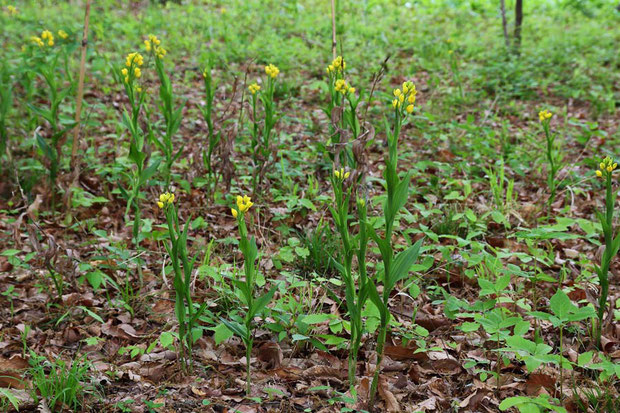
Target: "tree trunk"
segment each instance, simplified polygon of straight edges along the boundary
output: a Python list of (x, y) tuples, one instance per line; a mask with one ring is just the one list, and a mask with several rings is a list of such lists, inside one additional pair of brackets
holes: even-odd
[(500, 9), (502, 21), (502, 25), (504, 38), (506, 46), (509, 50), (510, 46), (510, 40), (508, 34), (507, 22), (506, 15), (505, 0), (500, 0)]
[(515, 18), (514, 39), (514, 43), (515, 51), (518, 55), (520, 53), (521, 39), (521, 33), (523, 18), (523, 0), (516, 0), (515, 5)]

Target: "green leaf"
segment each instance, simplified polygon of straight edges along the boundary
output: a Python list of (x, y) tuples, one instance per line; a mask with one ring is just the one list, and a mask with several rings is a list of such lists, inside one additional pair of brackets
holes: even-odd
[(572, 302), (568, 296), (559, 288), (550, 300), (550, 307), (553, 312), (560, 320), (564, 322), (568, 321), (568, 315), (574, 312), (577, 308)]
[(218, 345), (224, 341), (228, 339), (233, 336), (233, 332), (228, 328), (226, 326), (224, 323), (219, 323), (214, 329), (213, 327), (215, 344)]
[(418, 258), (419, 252), (423, 239), (420, 239), (413, 245), (406, 250), (399, 253), (396, 257), (389, 275), (390, 279), (386, 281), (386, 288), (388, 292), (391, 292), (396, 283), (407, 275), (411, 267)]
[(174, 342), (174, 335), (170, 332), (162, 332), (160, 335), (159, 340), (161, 345), (165, 348), (169, 348)]
[(303, 322), (310, 325), (315, 324), (319, 324), (332, 319), (334, 318), (334, 316), (330, 314), (310, 314), (303, 318), (302, 321)]
[(8, 389), (4, 388), (0, 388), (0, 395), (8, 400), (14, 408), (15, 410), (19, 411), (19, 401), (15, 395)]
[(104, 322), (102, 318), (97, 314), (91, 310), (84, 306), (77, 306), (89, 315), (94, 319), (102, 324), (104, 324)]

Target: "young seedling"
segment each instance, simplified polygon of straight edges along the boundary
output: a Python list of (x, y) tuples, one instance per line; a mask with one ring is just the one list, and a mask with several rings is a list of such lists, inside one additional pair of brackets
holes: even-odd
[(249, 196), (237, 196), (236, 206), (231, 209), (232, 216), (236, 218), (239, 230), (240, 239), (239, 244), (240, 249), (244, 257), (244, 271), (245, 279), (236, 279), (233, 281), (237, 294), (243, 301), (246, 308), (244, 319), (232, 320), (221, 319), (222, 323), (232, 332), (240, 337), (246, 346), (246, 394), (249, 396), (251, 392), (251, 356), (254, 336), (253, 325), (254, 317), (271, 301), (276, 289), (275, 284), (264, 296), (256, 297), (256, 282), (258, 274), (257, 262), (258, 258), (258, 250), (254, 236), (249, 237), (245, 217), (247, 212), (253, 204)]
[(601, 258), (601, 264), (595, 266), (601, 288), (598, 303), (598, 320), (595, 335), (597, 346), (600, 350), (601, 346), (602, 325), (608, 298), (609, 286), (609, 278), (608, 274), (612, 259), (616, 256), (620, 247), (620, 232), (614, 230), (613, 223), (613, 217), (616, 195), (613, 191), (612, 173), (618, 166), (611, 158), (607, 157), (599, 165), (600, 169), (596, 171), (596, 175), (604, 180), (606, 192), (605, 205), (605, 213), (596, 212), (602, 228), (604, 237), (605, 249)]
[(545, 135), (546, 143), (546, 156), (548, 164), (547, 181), (550, 193), (548, 200), (548, 207), (550, 212), (551, 206), (555, 199), (556, 195), (558, 182), (557, 181), (557, 174), (561, 166), (562, 157), (558, 146), (555, 139), (555, 135), (550, 131), (550, 122), (553, 114), (546, 109), (539, 112), (539, 118)]
[(175, 304), (175, 313), (179, 325), (178, 338), (180, 344), (182, 367), (186, 373), (191, 373), (193, 368), (192, 355), (192, 348), (194, 343), (200, 336), (202, 330), (197, 327), (198, 320), (206, 308), (207, 302), (203, 303), (198, 310), (195, 310), (191, 294), (191, 279), (193, 268), (198, 256), (192, 258), (188, 257), (187, 242), (189, 220), (182, 229), (179, 222), (178, 210), (174, 204), (174, 194), (164, 193), (159, 198), (157, 204), (165, 213), (168, 227), (169, 243), (165, 244), (172, 266), (174, 274)]
[(330, 145), (336, 148), (336, 152), (342, 151), (345, 156), (340, 157), (339, 161), (342, 165), (347, 166), (353, 169), (356, 168), (355, 159), (352, 150), (349, 146), (349, 139), (356, 139), (360, 134), (361, 128), (357, 113), (357, 108), (361, 99), (361, 95), (356, 97), (356, 89), (349, 84), (345, 78), (346, 61), (339, 55), (327, 68), (328, 79), (327, 80), (330, 100), (324, 110), (325, 114), (331, 119), (330, 128)]
[[(280, 71), (275, 65), (271, 64), (265, 66), (265, 72), (267, 76), (266, 86), (264, 90), (256, 83), (250, 84), (249, 89), (251, 94), (252, 114), (252, 127), (250, 131), (254, 166), (257, 170), (253, 173), (253, 188), (255, 192), (262, 182), (266, 168), (270, 163), (272, 155), (272, 138), (273, 130), (279, 118), (276, 112), (276, 108), (274, 98), (276, 79)], [(263, 114), (262, 130), (261, 123), (258, 118), (258, 102), (262, 102)]]
[(393, 112), (393, 119), (391, 127), (386, 118), (386, 131), (388, 146), (388, 155), (385, 159), (385, 167), (384, 176), (386, 184), (387, 196), (383, 206), (384, 222), (383, 237), (379, 236), (372, 225), (367, 226), (370, 235), (379, 247), (383, 268), (382, 277), (377, 277), (377, 281), (382, 278), (383, 290), (380, 297), (376, 283), (369, 279), (369, 297), (378, 309), (380, 314), (380, 324), (377, 342), (377, 363), (370, 390), (369, 401), (369, 408), (373, 410), (377, 390), (386, 337), (391, 314), (388, 305), (391, 293), (399, 280), (405, 277), (416, 260), (422, 243), (421, 239), (405, 250), (395, 254), (392, 236), (395, 221), (398, 213), (407, 201), (410, 177), (408, 172), (402, 180), (398, 175), (397, 169), (398, 163), (398, 142), (400, 131), (407, 116), (413, 112), (417, 91), (412, 82), (404, 82), (402, 89), (394, 89)]
[[(345, 299), (350, 321), (351, 338), (349, 347), (348, 372), (349, 386), (353, 389), (355, 385), (358, 353), (364, 328), (362, 321), (362, 312), (367, 299), (369, 286), (366, 270), (366, 251), (368, 240), (366, 228), (366, 202), (362, 199), (357, 199), (357, 209), (359, 224), (359, 232), (357, 236), (353, 235), (350, 225), (349, 204), (351, 193), (351, 186), (345, 184), (351, 173), (342, 168), (339, 170), (335, 170), (332, 179), (332, 185), (335, 197), (334, 207), (329, 207), (342, 242), (341, 262), (333, 260), (335, 266), (339, 271), (343, 279), (345, 287)], [(352, 268), (353, 257), (357, 254), (358, 262), (358, 274), (356, 278)]]
[[(593, 308), (589, 306), (581, 308), (572, 303), (569, 297), (559, 288), (550, 300), (550, 308), (553, 314), (541, 312), (530, 312), (530, 315), (534, 316), (540, 319), (550, 321), (554, 327), (558, 327), (560, 332), (559, 345), (560, 391), (561, 397), (563, 394), (563, 361), (565, 361), (563, 355), (563, 335), (564, 329), (569, 323), (590, 318), (595, 316), (595, 312)], [(570, 367), (570, 362), (567, 363)]]
[(159, 94), (160, 100), (160, 109), (163, 115), (165, 128), (160, 139), (154, 139), (155, 144), (164, 155), (164, 186), (166, 190), (170, 190), (171, 172), (172, 166), (181, 154), (184, 147), (184, 144), (175, 152), (173, 139), (180, 127), (182, 118), (183, 104), (175, 108), (174, 103), (174, 96), (170, 79), (165, 71), (163, 59), (167, 53), (166, 49), (160, 46), (161, 42), (155, 35), (149, 35), (148, 39), (144, 41), (145, 49), (154, 58), (156, 71), (160, 82)]
[[(130, 173), (123, 173), (129, 183), (127, 190), (119, 185), (119, 189), (127, 202), (125, 216), (128, 217), (130, 210), (134, 209), (134, 218), (132, 232), (132, 238), (135, 249), (139, 250), (141, 229), (141, 210), (140, 205), (141, 189), (157, 171), (159, 166), (159, 161), (152, 162), (150, 166), (146, 167), (147, 154), (145, 150), (145, 140), (146, 134), (140, 126), (140, 117), (145, 101), (145, 92), (137, 82), (142, 74), (141, 68), (144, 62), (143, 56), (138, 53), (134, 52), (127, 55), (124, 66), (117, 74), (122, 82), (127, 97), (129, 102), (130, 112), (124, 107), (122, 122), (124, 126), (129, 132), (131, 140), (128, 157), (134, 165)], [(140, 283), (142, 285), (141, 265), (139, 261), (137, 265)], [(131, 288), (128, 278), (125, 286), (127, 294)]]
[(61, 119), (60, 110), (62, 103), (72, 90), (72, 85), (63, 87), (64, 80), (59, 67), (59, 59), (63, 54), (61, 48), (53, 48), (55, 43), (53, 34), (48, 30), (44, 30), (40, 36), (32, 36), (31, 41), (38, 49), (34, 61), (35, 66), (34, 71), (45, 80), (48, 91), (49, 107), (41, 107), (30, 104), (28, 105), (35, 115), (45, 120), (50, 126), (49, 138), (45, 139), (41, 134), (35, 132), (37, 144), (47, 159), (46, 167), (48, 168), (50, 185), (55, 191), (57, 178), (62, 163), (64, 138), (65, 134), (75, 126), (75, 121), (67, 119)]

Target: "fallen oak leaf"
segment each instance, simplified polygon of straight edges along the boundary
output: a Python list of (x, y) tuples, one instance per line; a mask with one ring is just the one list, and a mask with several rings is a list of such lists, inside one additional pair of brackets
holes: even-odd
[(379, 394), (384, 401), (386, 406), (386, 411), (395, 413), (397, 412), (401, 412), (400, 406), (393, 393), (388, 389), (388, 385), (387, 381), (384, 376), (379, 375), (379, 384), (378, 388)]

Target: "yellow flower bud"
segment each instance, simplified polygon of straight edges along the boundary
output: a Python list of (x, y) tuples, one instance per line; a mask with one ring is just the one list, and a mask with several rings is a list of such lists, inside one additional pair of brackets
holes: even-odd
[(407, 113), (411, 114), (414, 110), (414, 105), (411, 104), (406, 107), (406, 109)]
[(596, 174), (598, 177), (602, 177), (602, 172), (600, 170), (596, 170)]
[(123, 68), (121, 71), (121, 74), (124, 76), (128, 76), (128, 72), (127, 68)]
[(350, 173), (348, 170), (344, 175), (344, 179), (348, 179), (350, 175)]
[(393, 94), (395, 97), (399, 97), (401, 94), (402, 93), (400, 89), (394, 89)]
[(158, 201), (157, 204), (159, 208), (163, 208), (164, 207), (164, 203), (160, 201)]
[(231, 207), (231, 212), (234, 218), (237, 218), (238, 216), (238, 211), (236, 209), (232, 208)]

